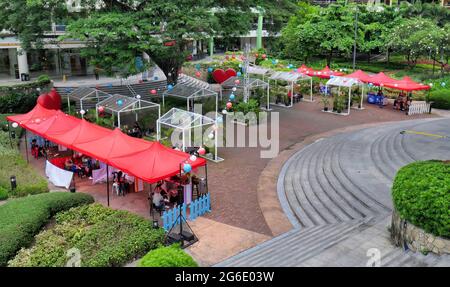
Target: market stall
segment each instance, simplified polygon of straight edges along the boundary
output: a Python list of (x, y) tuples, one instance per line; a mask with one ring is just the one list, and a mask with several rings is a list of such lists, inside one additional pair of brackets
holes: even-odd
[[(170, 143), (174, 144), (173, 140), (180, 140), (179, 135), (181, 133), (181, 141), (178, 145), (175, 142), (175, 148), (181, 149), (182, 151), (186, 151), (191, 148), (199, 148), (204, 145), (206, 140), (208, 142), (207, 146), (214, 145), (214, 154), (205, 155), (206, 158), (215, 162), (224, 161), (218, 155), (217, 149), (218, 145), (217, 124), (216, 120), (210, 118), (210, 117), (176, 108), (173, 108), (158, 119), (157, 123), (158, 127), (158, 141), (162, 140), (162, 127), (164, 126), (172, 130), (170, 134), (167, 134), (167, 137), (172, 137), (174, 132), (179, 136), (174, 139), (171, 139)], [(207, 140), (204, 137), (204, 133), (209, 131)], [(194, 142), (191, 138), (194, 137)]]
[[(313, 87), (312, 77), (302, 73), (292, 72), (276, 72), (271, 75), (271, 76), (268, 81), (273, 80), (277, 83), (277, 81), (283, 81), (287, 82), (290, 88), (290, 105), (288, 105), (288, 107), (292, 107), (294, 102), (294, 84), (298, 83), (300, 81), (310, 81), (310, 101), (313, 101), (312, 94), (312, 85)], [(279, 103), (274, 103), (277, 104)]]
[[(339, 95), (341, 87), (348, 88), (348, 94), (347, 111), (346, 113), (342, 113), (344, 107), (339, 107), (338, 108), (338, 112), (337, 113), (333, 111), (328, 111), (326, 112), (334, 113), (342, 115), (350, 115), (351, 101), (351, 97), (352, 87), (355, 85), (360, 85), (363, 83), (358, 80), (353, 78), (341, 77), (333, 76), (326, 84), (327, 90), (329, 85), (330, 86), (334, 86), (338, 87), (338, 91), (337, 100), (340, 100), (341, 95)], [(339, 110), (341, 108), (342, 108), (342, 110)]]
[(267, 101), (265, 109), (270, 111), (270, 88), (269, 83), (255, 78), (250, 78), (246, 81), (242, 78), (236, 76), (229, 78), (221, 84), (221, 90), (220, 94), (222, 99), (224, 93), (234, 94), (235, 92), (239, 90), (245, 95), (245, 90), (249, 91), (248, 95), (253, 91), (260, 89), (266, 90), (267, 97)]
[[(193, 111), (194, 107), (194, 102), (196, 99), (209, 98), (215, 98), (215, 107), (214, 111), (217, 112), (218, 108), (218, 93), (209, 89), (205, 88), (199, 87), (183, 84), (177, 84), (164, 92), (162, 98), (163, 108), (165, 105), (165, 97), (174, 97), (186, 100), (186, 111)], [(208, 112), (210, 111), (205, 111)]]

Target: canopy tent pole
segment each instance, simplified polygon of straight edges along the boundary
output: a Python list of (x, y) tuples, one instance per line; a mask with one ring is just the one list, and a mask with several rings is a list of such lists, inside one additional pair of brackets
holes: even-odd
[(11, 149), (13, 148), (12, 141), (12, 139), (10, 127), (10, 123), (11, 122), (7, 121), (8, 125), (8, 130), (9, 138)]
[(70, 98), (71, 97), (67, 96), (68, 107), (68, 111), (70, 114)]
[(119, 129), (121, 129), (120, 114), (120, 112), (117, 112), (118, 126)]
[(186, 148), (185, 145), (185, 130), (183, 127), (182, 132), (182, 149), (184, 153)]
[(157, 121), (157, 140), (159, 143), (160, 139), (161, 129), (161, 125), (160, 120), (159, 120), (161, 116), (160, 115), (160, 111), (159, 113), (159, 117)]
[(270, 87), (268, 83), (267, 88), (267, 111), (271, 110), (270, 109)]
[(312, 103), (313, 99), (313, 80), (311, 76), (310, 81), (310, 100)]
[(84, 113), (81, 112), (83, 109), (83, 103), (81, 99), (80, 103), (80, 113), (83, 120), (84, 116)]
[(28, 148), (27, 132), (27, 129), (25, 129), (25, 143), (26, 157), (27, 163), (29, 163)]
[(208, 182), (208, 176), (207, 167), (207, 163), (205, 163), (205, 174), (206, 188), (206, 192), (209, 193)]
[(165, 106), (165, 93), (163, 93), (162, 98), (162, 102), (164, 108)]
[(361, 95), (360, 107), (362, 110), (363, 106), (364, 92), (364, 84), (361, 85), (362, 88)]
[(351, 102), (351, 86), (349, 87), (348, 102), (348, 115), (350, 115), (350, 110), (351, 106), (350, 108)]
[(291, 105), (289, 106), (293, 107), (294, 90), (294, 81), (292, 81), (291, 84)]
[(109, 208), (110, 204), (110, 197), (109, 182), (109, 165), (106, 166), (106, 170), (107, 186), (107, 205)]
[(187, 97), (186, 101), (187, 107), (187, 111), (189, 111), (190, 105), (190, 97)]
[(216, 93), (216, 102), (215, 119), (215, 128), (216, 126), (215, 135), (215, 155), (214, 155), (216, 162), (218, 158), (217, 154), (218, 138), (218, 105), (218, 96)]

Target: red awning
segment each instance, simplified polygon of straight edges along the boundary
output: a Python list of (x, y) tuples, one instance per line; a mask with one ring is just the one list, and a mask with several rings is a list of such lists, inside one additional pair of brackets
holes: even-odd
[(371, 78), (369, 75), (361, 70), (358, 70), (354, 72), (345, 76), (347, 78), (354, 78), (360, 80), (362, 82), (366, 83), (370, 82)]
[(391, 88), (406, 91), (426, 90), (430, 89), (430, 86), (424, 84), (418, 83), (414, 81), (410, 78), (406, 76), (401, 80), (395, 81), (396, 82), (392, 83), (385, 84), (385, 86)]
[(120, 157), (110, 159), (111, 165), (115, 166), (128, 173), (136, 175), (139, 174), (138, 177), (148, 182), (156, 182), (165, 178), (178, 174), (183, 162), (187, 162), (194, 168), (205, 165), (206, 164), (206, 160), (202, 158), (197, 158), (195, 162), (191, 162), (186, 153), (168, 148), (157, 142), (152, 142), (150, 146), (145, 150), (132, 154)]
[(298, 73), (307, 74), (312, 70), (312, 69), (308, 67), (304, 64), (301, 64), (303, 65), (299, 68), (297, 70)]
[(37, 104), (33, 110), (26, 114), (20, 115), (8, 116), (7, 120), (18, 123), (22, 127), (35, 133), (51, 141), (92, 157), (143, 180), (152, 183), (179, 173), (181, 163), (188, 162), (194, 168), (205, 165), (207, 161), (201, 158), (197, 158), (195, 162), (191, 162), (189, 154), (166, 147), (157, 142), (152, 142), (131, 137), (123, 133), (118, 129), (113, 131), (109, 129), (90, 123), (83, 119), (79, 119), (63, 113), (62, 111), (48, 110)]
[(345, 74), (341, 72), (333, 71), (327, 66), (323, 69), (318, 71), (311, 69), (310, 70), (308, 74), (310, 76), (315, 76), (324, 79), (328, 79), (332, 76), (342, 76)]
[(369, 78), (369, 83), (372, 83), (373, 85), (380, 86), (384, 86), (388, 84), (393, 84), (398, 80), (389, 77), (382, 72), (379, 73)]

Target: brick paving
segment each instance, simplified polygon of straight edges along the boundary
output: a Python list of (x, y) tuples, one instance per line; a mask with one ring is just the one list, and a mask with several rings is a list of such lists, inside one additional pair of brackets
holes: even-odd
[[(260, 159), (260, 148), (219, 148), (219, 155), (226, 160), (218, 164), (208, 164), (208, 172), (209, 182), (212, 199), (212, 213), (206, 217), (216, 221), (267, 235), (272, 235), (271, 230), (267, 224), (258, 202), (257, 186), (259, 177), (271, 159)], [(351, 110), (351, 116), (343, 116), (320, 112), (322, 107), (321, 102), (302, 102), (297, 104), (292, 109), (274, 107), (274, 111), (280, 112), (280, 152), (302, 141), (307, 137), (333, 130), (362, 124), (392, 121), (398, 121), (432, 117), (433, 115), (406, 116), (403, 112), (395, 111), (389, 107), (381, 108), (371, 105), (366, 105), (364, 110)], [(274, 188), (273, 193), (277, 193)]]

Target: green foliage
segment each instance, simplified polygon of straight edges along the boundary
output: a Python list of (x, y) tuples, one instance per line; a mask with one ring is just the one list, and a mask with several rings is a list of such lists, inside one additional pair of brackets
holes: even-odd
[[(13, 142), (13, 147), (10, 145), (8, 133), (0, 130), (0, 186), (8, 190), (10, 196), (25, 196), (31, 194), (35, 194), (48, 192), (48, 185), (46, 179), (40, 175), (30, 166), (27, 163), (17, 149), (17, 140)], [(10, 190), (10, 176), (16, 176), (17, 184), (17, 188), (14, 190)]]
[(4, 200), (8, 199), (9, 195), (8, 197), (8, 190), (5, 188), (1, 186), (0, 187), (0, 201), (3, 200)]
[(394, 204), (396, 209), (402, 218), (421, 228), (435, 235), (450, 238), (450, 165), (448, 162), (434, 161), (425, 161), (410, 164), (400, 169), (395, 178), (393, 185), (392, 192)]
[(198, 267), (198, 265), (191, 256), (186, 253), (181, 249), (179, 245), (175, 244), (167, 247), (160, 247), (147, 253), (138, 263), (138, 267)]
[(35, 195), (17, 199), (11, 199), (0, 207), (0, 266), (6, 266), (8, 260), (15, 256), (16, 252), (23, 247), (27, 247), (33, 240), (34, 236), (48, 221), (55, 214), (60, 211), (67, 210), (73, 207), (85, 204), (92, 203), (93, 199), (90, 195), (78, 193), (75, 194), (66, 192), (54, 192), (50, 193)]
[(431, 93), (429, 99), (432, 103), (433, 102), (432, 106), (433, 108), (450, 110), (450, 90), (448, 89), (441, 89), (443, 90), (439, 90), (432, 92)]
[(9, 266), (64, 266), (67, 259), (66, 252), (71, 248), (77, 248), (81, 255), (81, 267), (98, 267), (121, 266), (143, 255), (150, 250), (158, 247), (163, 242), (164, 234), (163, 229), (154, 229), (149, 221), (141, 217), (125, 211), (114, 210), (97, 204), (84, 205), (56, 215), (56, 225), (40, 233), (36, 238), (35, 244), (31, 248), (21, 250), (14, 259), (9, 262)]
[(11, 92), (6, 95), (0, 96), (0, 113), (25, 113), (31, 110), (36, 104), (37, 99), (39, 95), (38, 91), (33, 91), (29, 93), (21, 93)]

